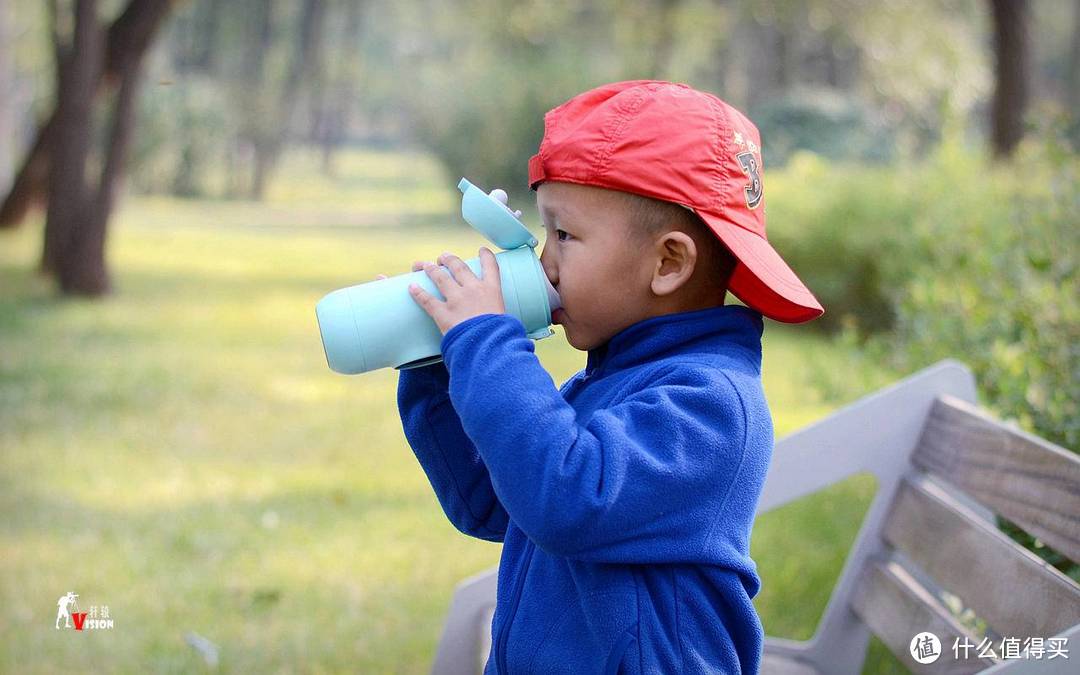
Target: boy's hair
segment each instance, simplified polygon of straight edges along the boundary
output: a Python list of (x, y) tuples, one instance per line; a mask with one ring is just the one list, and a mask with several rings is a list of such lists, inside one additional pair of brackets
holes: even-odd
[(678, 204), (622, 191), (618, 192), (627, 208), (631, 228), (639, 234), (639, 243), (643, 246), (650, 244), (658, 236), (670, 230), (682, 231), (692, 237), (699, 249), (699, 263), (707, 265), (710, 272), (708, 280), (719, 289), (726, 291), (737, 261), (730, 251), (697, 214)]

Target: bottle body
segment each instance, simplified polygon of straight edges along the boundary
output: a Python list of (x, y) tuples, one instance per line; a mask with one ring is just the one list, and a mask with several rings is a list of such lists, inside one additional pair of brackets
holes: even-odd
[[(336, 290), (324, 297), (315, 307), (329, 368), (339, 373), (356, 374), (386, 367), (405, 368), (429, 364), (441, 360), (441, 333), (435, 323), (410, 295), (408, 287), (414, 282), (439, 299), (445, 299), (425, 271), (417, 271)], [(550, 336), (551, 313), (559, 301), (531, 247), (522, 247), (496, 253), (506, 312), (520, 319), (532, 339)], [(464, 261), (477, 276), (482, 276), (480, 259), (476, 257)]]

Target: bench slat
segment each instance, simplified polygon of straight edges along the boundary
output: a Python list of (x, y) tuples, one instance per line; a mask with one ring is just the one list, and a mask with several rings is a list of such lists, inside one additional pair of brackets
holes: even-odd
[(799, 661), (772, 654), (765, 650), (762, 657), (760, 672), (764, 675), (820, 675), (818, 671), (812, 666)]
[(996, 512), (1012, 521), (1070, 559), (1080, 562), (1080, 457), (1039, 437), (1008, 427), (970, 404), (950, 396), (941, 396), (935, 402), (913, 457), (914, 464), (941, 476)]
[[(860, 576), (851, 608), (873, 632), (879, 637), (906, 667), (917, 673), (972, 673), (994, 665), (994, 660), (977, 658), (973, 651), (967, 659), (952, 659), (952, 647), (956, 639), (966, 637), (977, 645), (979, 641), (956, 620), (947, 609), (910, 575), (903, 567), (893, 560), (869, 562)], [(913, 637), (924, 630), (933, 633), (941, 640), (942, 655), (935, 663), (923, 665), (918, 663), (911, 657), (909, 646)]]
[(1080, 586), (1041, 559), (1014, 542), (993, 524), (978, 516), (940, 486), (922, 477), (916, 476), (906, 480), (899, 492), (883, 529), (884, 539), (902, 552), (945, 589), (957, 595), (1001, 635), (1050, 636), (1080, 622)]

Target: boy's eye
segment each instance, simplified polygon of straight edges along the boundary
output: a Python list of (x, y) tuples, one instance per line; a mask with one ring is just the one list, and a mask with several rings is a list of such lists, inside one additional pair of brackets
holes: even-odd
[(565, 241), (570, 235), (566, 232), (560, 229), (556, 229), (555, 231), (559, 241)]

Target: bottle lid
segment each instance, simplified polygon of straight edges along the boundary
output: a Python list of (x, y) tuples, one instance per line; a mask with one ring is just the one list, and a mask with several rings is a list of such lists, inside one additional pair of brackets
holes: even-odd
[(524, 246), (535, 248), (539, 241), (529, 231), (513, 212), (509, 210), (505, 202), (473, 185), (463, 177), (457, 186), (463, 194), (462, 205), (462, 216), (470, 225), (497, 246), (505, 250), (510, 250)]

